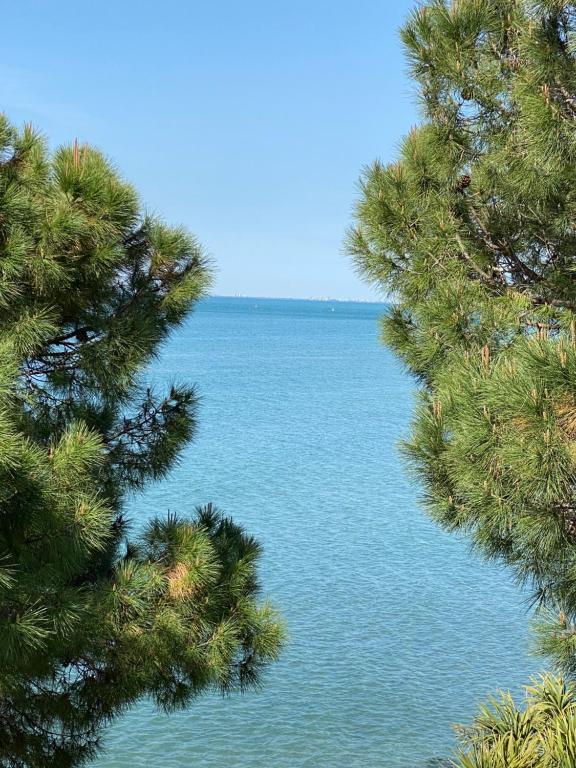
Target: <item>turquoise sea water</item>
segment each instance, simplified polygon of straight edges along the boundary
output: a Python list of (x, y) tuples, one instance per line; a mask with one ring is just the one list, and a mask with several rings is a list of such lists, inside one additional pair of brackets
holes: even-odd
[(189, 768), (418, 768), (429, 759), (448, 754), (453, 741), (450, 723), (468, 718), (485, 695), (501, 686), (516, 691), (540, 665), (528, 656), (526, 603), (505, 572), (482, 562), (460, 541), (436, 528), (417, 505), (418, 491), (398, 457), (397, 442), (408, 431), (414, 386), (397, 361), (378, 343), (378, 320), (385, 308), (377, 304), (229, 298), (212, 298), (204, 302), (149, 372), (152, 381), (183, 380), (197, 383), (202, 399), (198, 436), (171, 477), (132, 502), (135, 521), (170, 510), (183, 512), (211, 500), (257, 535), (264, 547), (261, 575), (265, 591), (284, 612), (291, 638), (280, 663), (270, 668), (260, 692), (225, 699), (215, 696), (199, 700), (190, 710), (167, 717), (145, 701), (107, 731), (104, 755), (94, 764), (100, 768)]

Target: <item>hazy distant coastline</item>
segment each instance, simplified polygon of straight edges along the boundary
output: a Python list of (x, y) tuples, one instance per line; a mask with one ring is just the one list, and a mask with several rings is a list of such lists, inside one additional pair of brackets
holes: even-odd
[(220, 298), (233, 299), (235, 298), (257, 300), (294, 301), (316, 301), (335, 303), (350, 303), (373, 304), (386, 304), (387, 302), (383, 300), (373, 299), (347, 298), (317, 297), (288, 297), (266, 296), (257, 296), (241, 294), (210, 294), (209, 298)]

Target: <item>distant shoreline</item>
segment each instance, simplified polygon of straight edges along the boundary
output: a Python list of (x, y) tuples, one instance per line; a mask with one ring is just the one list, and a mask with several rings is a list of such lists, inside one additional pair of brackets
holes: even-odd
[(216, 294), (209, 294), (207, 298), (243, 299), (258, 300), (262, 301), (266, 300), (281, 301), (305, 301), (314, 302), (337, 303), (380, 304), (387, 304), (386, 300), (370, 299), (338, 298), (324, 297), (287, 297), (265, 296), (258, 296), (235, 294), (236, 295)]

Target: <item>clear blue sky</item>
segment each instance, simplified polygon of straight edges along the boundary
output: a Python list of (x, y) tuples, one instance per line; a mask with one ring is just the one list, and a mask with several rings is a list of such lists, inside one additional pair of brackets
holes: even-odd
[(139, 189), (145, 205), (171, 222), (184, 224), (202, 240), (218, 265), (215, 293), (303, 297), (366, 298), (377, 295), (357, 278), (342, 250), (342, 237), (349, 222), (360, 168), (375, 158), (392, 159), (402, 136), (417, 119), (417, 110), (397, 32), (413, 3), (406, 0), (259, 0), (199, 2), (195, 0), (104, 0), (97, 2), (18, 0), (2, 8), (3, 35), (0, 72), (1, 106), (15, 122), (31, 121), (45, 132), (53, 145), (77, 139), (98, 145)]

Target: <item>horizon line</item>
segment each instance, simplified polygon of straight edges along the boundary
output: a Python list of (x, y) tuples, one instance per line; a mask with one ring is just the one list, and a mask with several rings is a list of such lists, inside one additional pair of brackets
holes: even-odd
[(301, 301), (315, 301), (330, 302), (353, 303), (363, 303), (384, 304), (389, 303), (384, 299), (340, 298), (320, 296), (316, 297), (312, 296), (303, 297), (293, 296), (272, 296), (244, 294), (232, 294), (210, 293), (204, 298), (230, 298), (249, 299), (272, 300)]

